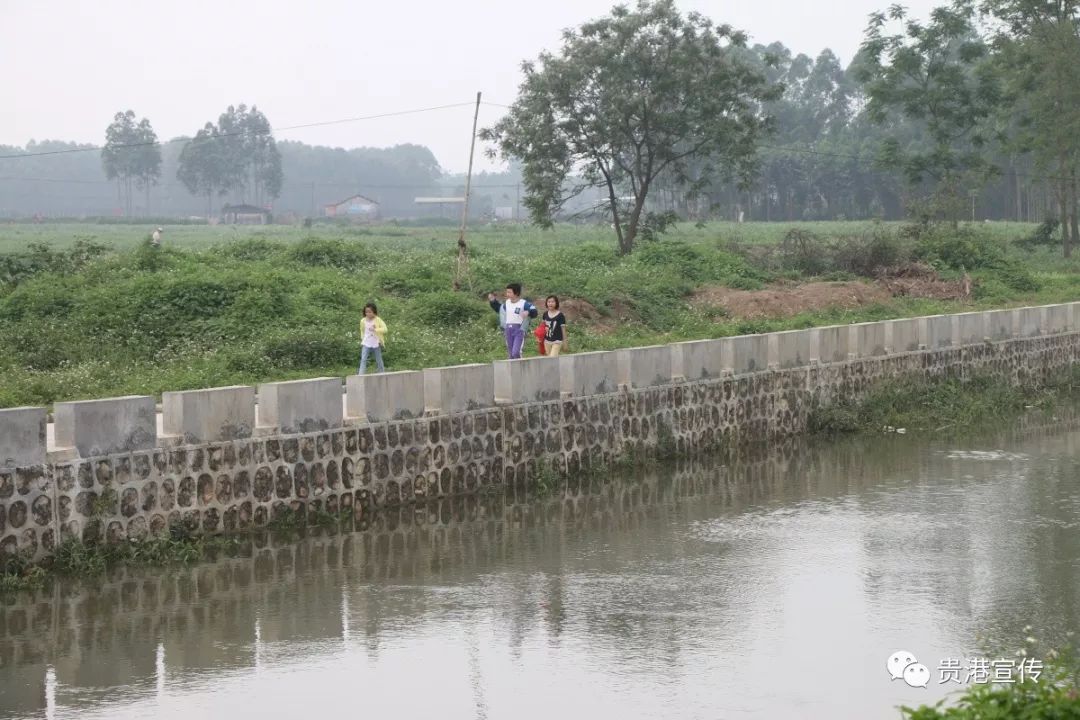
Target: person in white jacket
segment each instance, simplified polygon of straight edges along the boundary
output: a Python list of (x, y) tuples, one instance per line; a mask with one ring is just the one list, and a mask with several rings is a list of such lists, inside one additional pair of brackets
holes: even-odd
[(504, 324), (504, 331), (507, 350), (510, 359), (520, 359), (524, 342), (526, 318), (536, 318), (538, 314), (536, 306), (521, 297), (521, 283), (511, 283), (506, 286), (505, 301), (500, 303), (494, 293), (489, 293), (488, 297), (489, 303), (493, 310), (500, 313), (501, 320)]

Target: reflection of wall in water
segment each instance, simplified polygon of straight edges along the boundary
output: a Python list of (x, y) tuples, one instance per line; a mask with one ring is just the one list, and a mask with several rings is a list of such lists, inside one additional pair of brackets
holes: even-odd
[[(578, 481), (562, 498), (533, 502), (513, 489), (507, 496), (447, 498), (413, 507), (401, 506), (374, 514), (366, 531), (321, 536), (280, 544), (258, 536), (247, 542), (240, 557), (220, 559), (200, 566), (155, 572), (116, 568), (103, 584), (98, 578), (82, 582), (58, 581), (51, 590), (22, 596), (0, 610), (0, 666), (6, 675), (13, 667), (32, 666), (43, 674), (45, 664), (53, 663), (61, 684), (100, 688), (127, 682), (131, 675), (153, 676), (156, 639), (165, 643), (168, 665), (191, 671), (218, 672), (222, 666), (251, 666), (257, 617), (263, 644), (341, 637), (342, 587), (353, 588), (347, 605), (361, 621), (349, 629), (352, 637), (377, 634), (385, 621), (406, 622), (430, 611), (423, 594), (407, 605), (380, 603), (379, 594), (357, 591), (367, 583), (466, 584), (528, 554), (535, 559), (553, 558), (544, 570), (553, 580), (562, 572), (560, 547), (609, 543), (633, 544), (652, 525), (672, 519), (708, 518), (758, 505), (840, 495), (877, 481), (885, 472), (916, 463), (911, 454), (900, 451), (885, 462), (879, 452), (872, 463), (857, 445), (843, 445), (824, 454), (787, 443), (769, 457), (747, 456), (724, 466), (710, 460), (678, 462), (676, 469), (648, 472), (626, 482), (599, 478)], [(559, 602), (554, 596), (549, 621), (557, 632)], [(521, 604), (494, 603), (508, 613)]]
[[(368, 517), (366, 530), (278, 543), (260, 535), (247, 540), (240, 557), (222, 558), (194, 567), (151, 572), (118, 568), (106, 578), (79, 582), (58, 581), (47, 591), (20, 596), (0, 608), (0, 668), (6, 681), (5, 706), (41, 707), (46, 664), (54, 664), (60, 685), (79, 688), (106, 688), (129, 684), (132, 677), (153, 678), (156, 643), (164, 643), (167, 666), (192, 674), (214, 674), (230, 667), (251, 667), (255, 663), (257, 623), (262, 646), (339, 638), (345, 633), (342, 605), (349, 607), (349, 635), (375, 653), (388, 627), (419, 621), (435, 610), (433, 595), (419, 591), (407, 602), (388, 603), (377, 589), (381, 584), (466, 587), (528, 558), (529, 577), (501, 579), (489, 604), (513, 645), (537, 620), (556, 638), (561, 630), (563, 605), (575, 590), (568, 557), (591, 546), (618, 546), (624, 557), (647, 550), (649, 533), (673, 521), (690, 522), (812, 501), (823, 503), (857, 495), (867, 486), (903, 501), (905, 487), (932, 479), (918, 441), (898, 437), (895, 442), (855, 441), (817, 447), (798, 442), (775, 444), (767, 457), (749, 450), (721, 462), (710, 458), (680, 461), (673, 469), (651, 471), (623, 480), (580, 478), (561, 497), (535, 501), (514, 487), (506, 495), (459, 497), (385, 509)], [(950, 570), (910, 567), (910, 578), (922, 571), (942, 602), (964, 606), (972, 601), (971, 540), (940, 559)], [(645, 584), (618, 587), (638, 607), (656, 606), (658, 589)], [(591, 633), (617, 636), (626, 631), (618, 617), (587, 618)], [(867, 578), (867, 591), (887, 602), (898, 590), (888, 578)], [(658, 618), (644, 618), (634, 627), (636, 633), (666, 633), (670, 629)], [(893, 552), (870, 534), (861, 539), (866, 553)], [(938, 535), (925, 542), (942, 543)]]

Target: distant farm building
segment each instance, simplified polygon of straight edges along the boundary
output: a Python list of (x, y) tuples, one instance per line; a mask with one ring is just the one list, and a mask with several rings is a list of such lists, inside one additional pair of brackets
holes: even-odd
[(416, 197), (414, 202), (418, 207), (421, 217), (459, 218), (461, 214), (461, 209), (465, 201), (465, 197)]
[(330, 218), (346, 218), (358, 221), (371, 221), (379, 218), (379, 202), (358, 194), (336, 203), (329, 204), (324, 206), (324, 216)]
[(226, 205), (222, 208), (221, 215), (221, 222), (225, 224), (252, 225), (262, 225), (269, 224), (271, 220), (271, 213), (268, 209), (251, 205), (242, 204), (240, 205)]

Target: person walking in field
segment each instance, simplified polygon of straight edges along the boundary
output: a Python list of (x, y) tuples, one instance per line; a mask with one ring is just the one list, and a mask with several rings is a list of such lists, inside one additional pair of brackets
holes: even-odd
[(363, 375), (366, 371), (369, 355), (373, 354), (375, 358), (378, 372), (384, 372), (385, 368), (382, 355), (387, 329), (385, 322), (378, 315), (377, 306), (373, 303), (369, 303), (364, 306), (364, 316), (361, 322), (362, 350), (358, 374)]
[(511, 283), (506, 286), (504, 302), (500, 303), (494, 293), (489, 293), (488, 297), (489, 303), (493, 310), (500, 314), (500, 324), (504, 327), (505, 340), (509, 359), (520, 359), (525, 337), (525, 329), (528, 319), (537, 317), (538, 311), (535, 305), (521, 297), (521, 283)]
[(558, 296), (552, 295), (547, 297), (545, 303), (546, 309), (542, 317), (542, 322), (545, 329), (544, 343), (547, 356), (557, 357), (565, 347), (566, 339), (566, 319), (560, 308), (560, 302)]
[(155, 247), (160, 246), (163, 229), (158, 226), (152, 234), (151, 239), (151, 244)]

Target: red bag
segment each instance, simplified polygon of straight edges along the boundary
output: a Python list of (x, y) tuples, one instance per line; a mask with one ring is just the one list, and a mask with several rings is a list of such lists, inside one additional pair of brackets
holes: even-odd
[(537, 326), (533, 333), (537, 340), (539, 355), (546, 355), (545, 341), (546, 333), (546, 325), (541, 322)]

